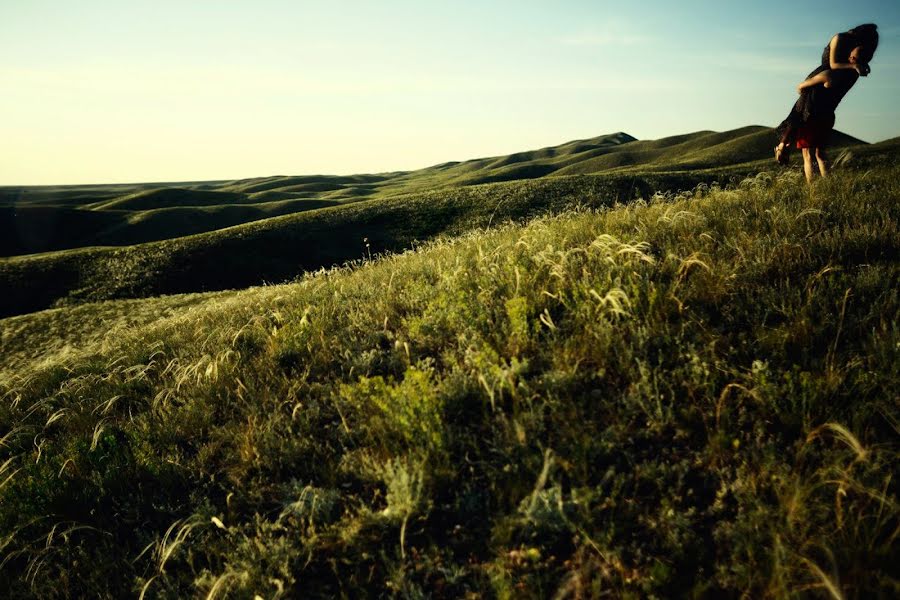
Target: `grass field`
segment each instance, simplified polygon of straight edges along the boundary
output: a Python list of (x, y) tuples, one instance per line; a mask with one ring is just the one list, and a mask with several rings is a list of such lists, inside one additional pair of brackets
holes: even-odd
[[(854, 148), (850, 164), (810, 189), (796, 170), (731, 179), (763, 163), (710, 166), (716, 154), (695, 135), (640, 147), (644, 153), (698, 143), (681, 172), (581, 174), (502, 182), (503, 174), (537, 159), (562, 163), (581, 149), (514, 156), (493, 168), (492, 183), (415, 191), (127, 248), (86, 248), (2, 261), (4, 314), (26, 313), (0, 320), (0, 587), (16, 597), (554, 597), (895, 597), (900, 591), (898, 464), (900, 457), (900, 176), (896, 141)], [(115, 300), (250, 285), (254, 266), (282, 284), (240, 290)], [(725, 141), (737, 155), (753, 141), (734, 136)], [(260, 180), (251, 193), (271, 193), (282, 187)], [(215, 192), (243, 193), (231, 184), (215, 184)], [(441, 167), (463, 178), (463, 163)]]
[[(691, 189), (699, 184), (730, 183), (770, 166), (771, 131), (758, 126), (721, 133), (702, 132), (653, 141), (634, 141), (623, 133), (505, 157), (446, 164), (412, 173), (343, 177), (285, 177), (138, 190), (127, 186), (73, 188), (68, 190), (35, 188), (14, 204), (7, 190), (7, 208), (0, 208), (5, 220), (7, 252), (18, 253), (23, 244), (35, 247), (68, 247), (72, 249), (0, 259), (0, 316), (9, 316), (77, 302), (218, 290), (285, 281), (308, 271), (335, 266), (387, 251), (398, 252), (442, 234), (455, 234), (511, 219), (518, 220), (576, 205), (599, 207), (652, 195), (656, 191)], [(628, 169), (595, 164), (595, 159), (640, 154), (643, 158)], [(505, 181), (510, 169), (558, 169), (549, 176), (530, 178), (521, 170), (515, 173), (525, 180)], [(884, 145), (859, 145), (851, 146), (862, 161), (866, 155), (881, 156)], [(342, 195), (366, 185), (374, 186), (371, 199)], [(837, 133), (838, 145), (859, 142)], [(231, 204), (209, 204), (230, 198)], [(284, 199), (286, 194), (308, 197)]]

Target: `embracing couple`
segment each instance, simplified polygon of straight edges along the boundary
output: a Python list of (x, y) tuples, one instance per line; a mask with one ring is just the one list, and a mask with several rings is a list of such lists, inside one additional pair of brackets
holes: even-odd
[(823, 51), (821, 63), (797, 88), (800, 95), (787, 118), (776, 129), (780, 141), (775, 148), (775, 159), (781, 165), (787, 164), (791, 147), (795, 146), (803, 152), (805, 174), (808, 181), (812, 181), (815, 169), (814, 158), (823, 177), (828, 173), (828, 165), (825, 150), (835, 119), (835, 109), (845, 95), (861, 76), (867, 76), (870, 72), (869, 64), (878, 45), (877, 25), (865, 24), (835, 35)]

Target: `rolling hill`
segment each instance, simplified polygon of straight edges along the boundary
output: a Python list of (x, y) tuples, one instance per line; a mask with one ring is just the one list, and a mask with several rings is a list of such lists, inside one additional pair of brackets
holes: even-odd
[[(23, 245), (64, 246), (67, 250), (0, 259), (0, 315), (14, 315), (67, 303), (227, 289), (288, 280), (307, 271), (330, 267), (383, 252), (398, 252), (443, 234), (454, 234), (508, 220), (518, 220), (580, 204), (599, 208), (668, 190), (689, 190), (699, 185), (724, 184), (770, 164), (767, 147), (770, 129), (750, 127), (723, 133), (702, 132), (651, 141), (638, 141), (624, 134), (614, 134), (530, 152), (435, 166), (417, 172), (343, 177), (281, 177), (140, 189), (124, 186), (69, 189), (69, 197), (58, 188), (18, 191), (28, 199), (2, 209), (7, 235), (1, 236), (10, 251)], [(839, 135), (840, 144), (851, 144), (859, 160), (892, 152), (891, 142), (869, 146)], [(351, 198), (353, 190), (367, 190), (367, 199)], [(304, 197), (260, 202), (260, 194), (265, 199), (295, 195)]]
[[(747, 167), (771, 157), (771, 129), (755, 126), (724, 132), (700, 132), (642, 142), (622, 132), (511, 155), (445, 163), (416, 171), (352, 176), (282, 176), (233, 181), (107, 186), (70, 186), (39, 188), (0, 188), (0, 256), (12, 256), (87, 246), (123, 246), (199, 233), (272, 217), (358, 201), (481, 184), (581, 174), (625, 174)], [(835, 146), (840, 147), (863, 144), (858, 140), (836, 131)], [(164, 209), (180, 209), (166, 213)]]

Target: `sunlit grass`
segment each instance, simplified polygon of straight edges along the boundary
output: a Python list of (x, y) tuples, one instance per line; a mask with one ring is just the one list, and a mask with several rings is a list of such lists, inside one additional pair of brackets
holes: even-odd
[[(900, 174), (896, 167), (839, 175), (808, 190), (799, 173), (751, 178), (728, 190), (707, 186), (612, 208), (577, 210), (445, 236), (403, 253), (305, 276), (294, 283), (215, 295), (94, 304), (0, 321), (4, 341), (15, 340), (0, 379), (0, 578), (14, 595), (183, 597), (422, 596), (557, 597), (626, 596), (867, 597), (897, 593), (899, 513), (895, 476), (898, 457)], [(73, 351), (36, 351), (55, 336)]]

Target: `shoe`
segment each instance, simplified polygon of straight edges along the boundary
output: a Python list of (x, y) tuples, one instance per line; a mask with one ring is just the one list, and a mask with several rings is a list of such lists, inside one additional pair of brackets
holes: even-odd
[(774, 148), (775, 161), (780, 165), (784, 166), (789, 163), (789, 155), (790, 153), (788, 145), (779, 145)]

